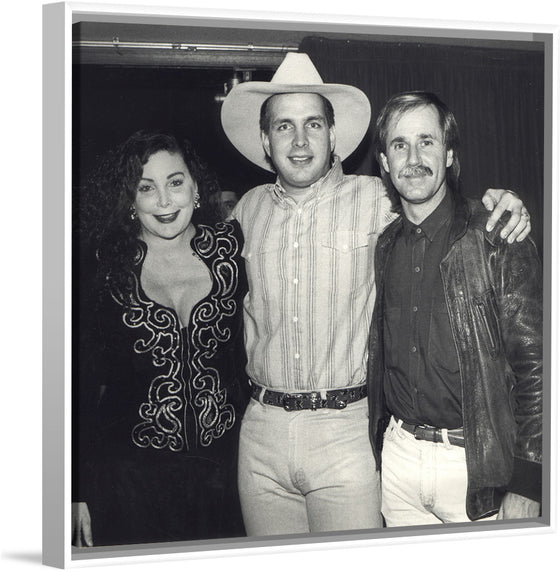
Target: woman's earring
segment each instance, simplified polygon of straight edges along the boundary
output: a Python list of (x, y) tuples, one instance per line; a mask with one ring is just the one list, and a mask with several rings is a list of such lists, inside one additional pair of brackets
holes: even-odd
[(130, 219), (133, 221), (137, 219), (137, 213), (135, 208), (134, 205), (131, 205), (130, 210)]
[(196, 209), (200, 208), (201, 204), (200, 203), (200, 196), (198, 192), (194, 194), (194, 208)]

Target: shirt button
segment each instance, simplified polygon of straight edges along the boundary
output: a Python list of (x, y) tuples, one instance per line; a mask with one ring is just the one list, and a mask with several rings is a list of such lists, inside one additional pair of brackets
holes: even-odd
[(416, 228), (416, 233), (419, 234), (422, 232), (421, 228)]
[(417, 349), (416, 346), (412, 346), (411, 348), (411, 352), (414, 353), (418, 350)]
[(300, 215), (302, 214), (302, 209), (300, 208), (297, 210), (297, 214)]
[(412, 309), (413, 312), (417, 312), (418, 311), (418, 307), (417, 306), (413, 306)]
[(297, 353), (294, 355), (295, 359), (299, 359), (300, 358), (300, 354), (298, 353)]
[(299, 243), (298, 242), (294, 242), (293, 246), (297, 249), (299, 247)]
[(294, 278), (293, 281), (294, 284), (298, 284), (299, 282), (298, 278)]
[(420, 272), (420, 268), (421, 267), (417, 266), (414, 268), (414, 272), (418, 273)]
[(296, 316), (293, 317), (293, 322), (298, 322), (298, 317)]

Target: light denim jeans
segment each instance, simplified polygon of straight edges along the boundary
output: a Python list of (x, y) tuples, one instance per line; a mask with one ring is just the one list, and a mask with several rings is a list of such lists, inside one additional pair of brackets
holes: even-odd
[[(413, 435), (401, 428), (399, 423), (393, 416), (384, 436), (382, 455), (382, 512), (388, 527), (448, 523), (471, 522), (466, 512), (467, 472), (465, 449), (455, 445), (418, 440)], [(497, 517), (491, 516), (478, 521), (489, 521)]]
[(252, 398), (241, 425), (239, 457), (239, 487), (243, 516), (247, 534), (253, 536), (378, 528), (382, 526), (380, 507), (380, 485), (368, 434), (368, 416), (367, 399), (350, 404), (343, 410), (324, 409), (288, 412), (278, 407), (262, 404)]

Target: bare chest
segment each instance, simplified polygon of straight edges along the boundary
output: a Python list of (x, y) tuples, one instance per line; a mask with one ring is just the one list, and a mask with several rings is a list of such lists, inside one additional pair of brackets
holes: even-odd
[(147, 258), (142, 269), (141, 278), (142, 287), (150, 299), (164, 306), (171, 308), (177, 313), (182, 327), (189, 323), (193, 307), (210, 293), (212, 285), (211, 273), (202, 260), (195, 256), (188, 254), (174, 259), (153, 259)]

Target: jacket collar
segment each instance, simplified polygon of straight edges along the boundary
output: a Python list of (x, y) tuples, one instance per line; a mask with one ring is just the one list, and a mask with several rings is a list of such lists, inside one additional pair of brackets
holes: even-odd
[(485, 208), (479, 199), (474, 200), (465, 198), (462, 194), (456, 191), (453, 195), (455, 203), (454, 219), (451, 228), (451, 241), (452, 243), (460, 239), (466, 232), (468, 227), (475, 228), (483, 232), (484, 238), (494, 246), (498, 245), (501, 241), (499, 235), (505, 224), (500, 220), (490, 232), (486, 231), (486, 226), (488, 219), (490, 213)]
[[(501, 220), (490, 233), (486, 231), (486, 224), (488, 219), (489, 213), (484, 207), (479, 199), (476, 200), (468, 199), (458, 192), (452, 194), (454, 204), (453, 219), (451, 222), (450, 235), (450, 244), (453, 244), (464, 236), (468, 228), (477, 229), (483, 233), (485, 239), (494, 246), (501, 242), (499, 235), (504, 225)], [(398, 218), (391, 223), (382, 234), (378, 241), (378, 256), (376, 256), (376, 263), (381, 270), (386, 262), (386, 257), (391, 250), (395, 240), (404, 227), (404, 221), (402, 213)]]
[[(450, 191), (454, 202), (453, 219), (451, 223), (450, 236), (451, 244), (463, 237), (469, 226), (475, 227), (483, 231), (486, 239), (491, 243), (495, 245), (500, 241), (499, 233), (503, 227), (503, 222), (498, 223), (491, 232), (487, 232), (485, 228), (488, 219), (489, 213), (479, 200), (470, 200), (464, 197), (460, 192), (454, 191)], [(388, 238), (393, 239), (403, 226), (403, 215), (401, 214), (387, 230)]]
[[(459, 193), (451, 191), (453, 200), (453, 218), (451, 224), (450, 235), (451, 243), (455, 242), (464, 235), (471, 219), (472, 213), (471, 208), (467, 199)], [(404, 226), (404, 215), (402, 213), (386, 230), (382, 235), (383, 239), (381, 243), (382, 248), (393, 241)], [(479, 214), (476, 218), (480, 218)]]
[(452, 243), (461, 238), (465, 233), (471, 216), (471, 212), (467, 201), (461, 193), (450, 190), (449, 191), (452, 195), (454, 206), (454, 213), (451, 225), (450, 236)]

